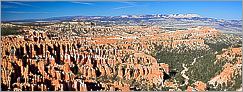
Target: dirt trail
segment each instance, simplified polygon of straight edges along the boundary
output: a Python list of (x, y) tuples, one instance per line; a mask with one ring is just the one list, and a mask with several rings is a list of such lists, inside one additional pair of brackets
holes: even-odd
[(184, 79), (185, 77), (185, 83), (182, 85), (187, 85), (188, 83), (189, 77), (186, 75), (185, 74), (188, 70), (189, 69), (185, 66), (184, 62), (182, 65), (184, 69), (185, 70), (182, 70), (181, 74)]
[[(186, 67), (187, 65), (183, 63), (182, 65), (184, 69), (181, 71), (181, 74), (183, 78), (185, 78), (184, 82), (185, 80), (185, 83), (181, 85), (186, 85), (190, 82), (187, 81), (189, 81), (189, 77), (185, 74), (188, 70), (188, 67)], [(201, 56), (194, 58), (192, 64), (191, 62), (190, 66), (194, 65), (196, 61), (198, 58), (202, 58), (204, 56)]]
[(198, 57), (193, 59), (193, 63), (192, 61), (191, 65), (195, 65), (194, 64), (198, 58), (201, 58), (205, 56), (200, 56)]

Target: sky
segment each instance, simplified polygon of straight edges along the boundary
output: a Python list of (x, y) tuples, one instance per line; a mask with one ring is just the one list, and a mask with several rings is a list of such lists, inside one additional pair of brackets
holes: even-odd
[(71, 1), (67, 2), (61, 1), (48, 1), (44, 2), (44, 1), (40, 2), (34, 1), (36, 2), (27, 1), (23, 2), (3, 1), (1, 7), (1, 20), (4, 21), (14, 20), (33, 19), (38, 19), (54, 17), (69, 16), (110, 16), (129, 15), (133, 15), (156, 14), (198, 14), (204, 17), (208, 17), (213, 18), (230, 20), (235, 19), (242, 19), (242, 2), (240, 1), (214, 1), (206, 1), (202, 2), (198, 1), (195, 2), (191, 1), (182, 2), (176, 1), (165, 1), (157, 2), (159, 1), (133, 2), (91, 2)]

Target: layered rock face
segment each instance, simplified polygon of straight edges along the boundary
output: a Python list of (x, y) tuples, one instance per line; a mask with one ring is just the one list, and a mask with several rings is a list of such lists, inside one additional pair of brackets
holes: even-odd
[[(178, 31), (170, 33), (155, 34), (144, 36), (137, 38), (132, 38), (121, 36), (112, 36), (92, 37), (68, 39), (63, 37), (55, 37), (53, 38), (47, 37), (48, 33), (28, 30), (25, 37), (10, 36), (2, 37), (2, 68), (1, 72), (2, 76), (2, 84), (5, 90), (41, 91), (67, 91), (65, 90), (78, 91), (113, 90), (129, 91), (131, 89), (140, 89), (132, 85), (134, 81), (137, 82), (145, 82), (144, 84), (153, 86), (166, 85), (172, 85), (169, 83), (164, 83), (164, 75), (169, 73), (170, 69), (167, 63), (157, 63), (156, 59), (150, 55), (152, 50), (154, 50), (154, 44), (159, 44), (165, 47), (169, 47), (176, 48), (183, 44), (187, 45), (192, 48), (195, 46), (205, 46), (203, 38), (210, 36), (214, 36), (218, 34), (216, 30), (209, 28), (200, 28), (183, 31)], [(203, 91), (204, 85), (202, 88), (200, 85), (198, 89)]]
[(212, 78), (209, 82), (209, 84), (211, 84), (218, 87), (219, 86), (229, 86), (229, 83), (235, 82), (233, 81), (234, 77), (239, 76), (243, 75), (242, 74), (242, 49), (241, 47), (239, 48), (231, 48), (223, 50), (224, 52), (221, 54), (216, 56), (218, 61), (215, 62), (216, 64), (221, 62), (225, 62), (226, 61), (225, 65), (224, 65), (222, 70), (219, 74)]
[[(23, 39), (15, 37), (9, 37), (3, 38), (2, 53), (3, 59), (2, 68), (2, 75), (3, 85), (8, 86), (10, 91), (17, 88), (23, 90), (32, 90), (30, 91), (39, 90), (43, 91), (52, 90), (74, 90), (78, 91), (97, 90), (109, 90), (111, 89), (105, 86), (111, 86), (119, 90), (129, 90), (130, 88), (129, 84), (123, 83), (122, 84), (121, 80), (131, 80), (133, 79), (137, 81), (145, 79), (151, 83), (159, 84), (163, 78), (163, 66), (157, 63), (156, 59), (149, 55), (143, 53), (139, 53), (132, 50), (125, 50), (126, 46), (108, 45), (104, 45), (84, 44), (86, 43), (83, 39), (78, 39), (75, 41), (70, 41), (67, 39), (58, 40), (54, 40), (42, 39), (46, 37), (39, 36), (39, 33), (34, 33), (29, 35), (28, 42), (27, 39)], [(96, 79), (104, 76), (117, 77), (121, 79), (118, 84), (108, 83), (101, 81), (97, 81)], [(89, 87), (92, 83), (97, 86), (97, 88)], [(168, 73), (168, 66), (167, 71)]]

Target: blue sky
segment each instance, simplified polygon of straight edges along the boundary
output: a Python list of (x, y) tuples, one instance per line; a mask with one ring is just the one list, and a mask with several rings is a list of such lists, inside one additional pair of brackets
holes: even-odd
[(241, 19), (242, 17), (242, 2), (240, 1), (236, 1), (232, 2), (228, 1), (222, 2), (224, 1), (214, 2), (210, 1), (200, 2), (199, 1), (195, 2), (190, 1), (182, 2), (177, 2), (175, 1), (171, 2), (167, 1), (157, 2), (74, 2), (76, 1), (68, 2), (60, 2), (55, 1), (49, 2), (8, 2), (4, 1), (6, 2), (2, 2), (1, 10), (1, 17), (2, 21), (9, 20), (33, 19), (40, 18), (60, 17), (63, 16), (77, 16), (81, 15), (86, 16), (108, 16), (127, 15), (131, 15), (154, 14), (180, 14), (193, 13), (198, 14), (204, 17), (208, 17), (222, 19)]

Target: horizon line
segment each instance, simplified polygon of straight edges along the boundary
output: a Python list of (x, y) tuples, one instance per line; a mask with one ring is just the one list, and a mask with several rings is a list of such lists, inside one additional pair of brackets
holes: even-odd
[(212, 17), (202, 16), (200, 14), (194, 13), (183, 13), (185, 14), (181, 13), (175, 13), (173, 14), (131, 14), (117, 15), (71, 15), (57, 16), (42, 18), (36, 18), (22, 19), (7, 20), (2, 20), (1, 18), (1, 22), (7, 22), (16, 21), (20, 21), (35, 20), (39, 20), (53, 18), (68, 17), (80, 17), (78, 16), (83, 17), (96, 17), (94, 16), (101, 17), (109, 17), (124, 16), (130, 16), (135, 15), (135, 16), (150, 15), (170, 15), (181, 14), (185, 15), (186, 14), (196, 14), (200, 16), (200, 18), (209, 18), (223, 20), (243, 20), (241, 19), (230, 19), (216, 18)]

